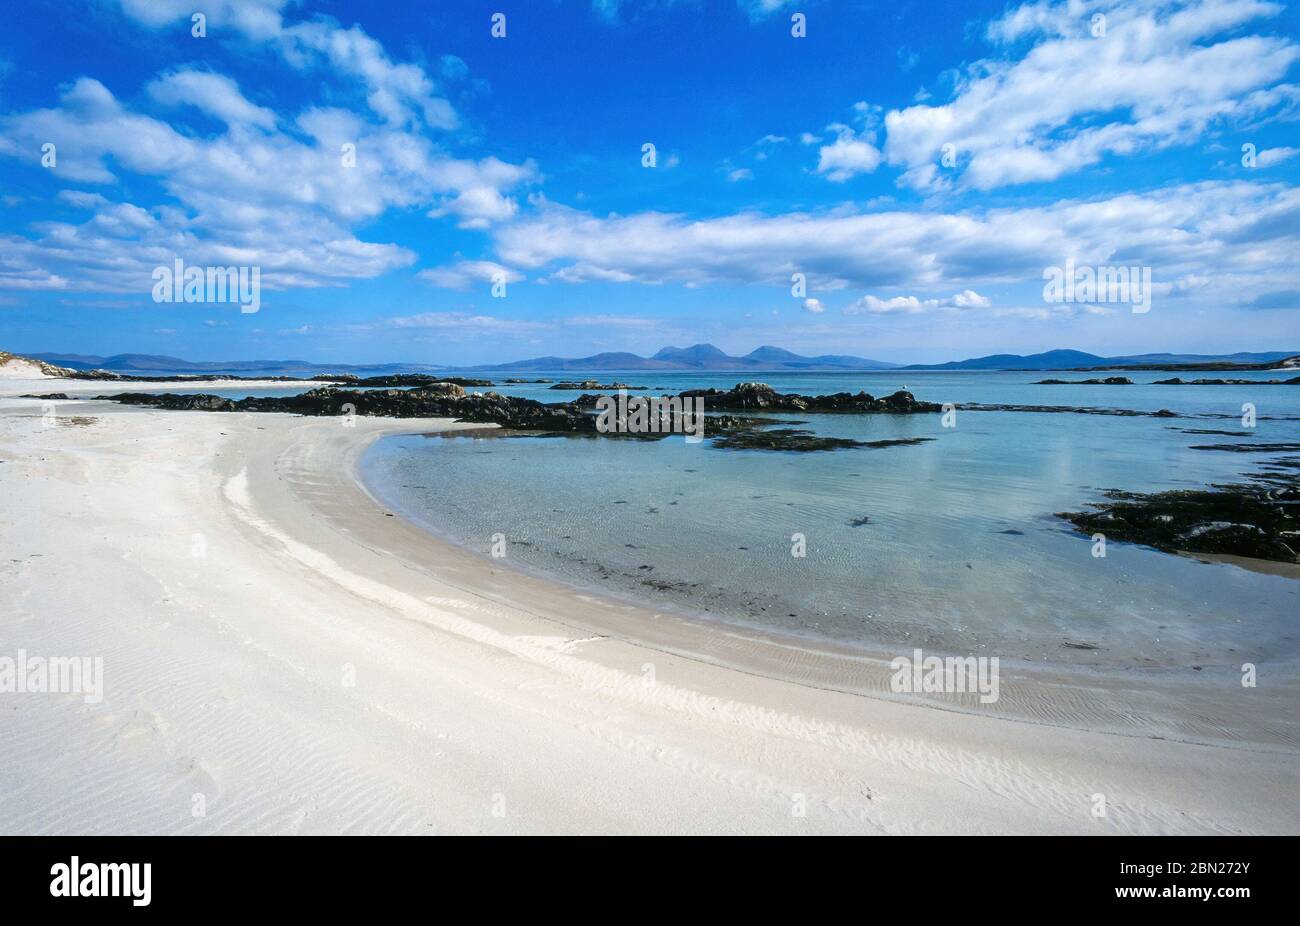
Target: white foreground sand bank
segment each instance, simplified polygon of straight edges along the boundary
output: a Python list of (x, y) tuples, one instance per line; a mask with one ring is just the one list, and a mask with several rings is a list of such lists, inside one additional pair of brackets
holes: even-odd
[(355, 481), (354, 462), (366, 444), (381, 434), (457, 426), (449, 422), (326, 419), (132, 409), (88, 400), (44, 403), (14, 397), (23, 392), (119, 392), (118, 384), (8, 379), (0, 388), (0, 514), (0, 655), (102, 656), (103, 700), (88, 704), (80, 694), (0, 693), (0, 833), (1297, 833), (1300, 815), (1295, 799), (1300, 733), (1296, 666), (1260, 664), (1258, 688), (1242, 689), (1237, 668), (1071, 675), (1004, 667), (997, 705), (904, 703), (886, 692), (881, 661), (669, 618), (576, 594), (442, 545), (378, 506)]

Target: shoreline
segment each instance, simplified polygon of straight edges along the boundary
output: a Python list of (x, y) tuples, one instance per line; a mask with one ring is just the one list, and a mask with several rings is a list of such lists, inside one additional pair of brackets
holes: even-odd
[[(145, 832), (540, 832), (1288, 832), (1296, 827), (1294, 808), (1269, 804), (1290, 782), (1298, 744), (1287, 713), (1297, 691), (1294, 665), (1264, 664), (1276, 676), (1247, 695), (1218, 695), (1207, 672), (1190, 681), (1171, 672), (1100, 673), (1004, 668), (1001, 701), (993, 707), (907, 702), (879, 688), (888, 671), (866, 657), (667, 618), (539, 580), (451, 547), (382, 508), (357, 479), (356, 461), (378, 436), (460, 426), (445, 421), (358, 419), (355, 426), (277, 414), (210, 416), (80, 401), (74, 414), (90, 423), (41, 430), (36, 400), (0, 401), (0, 482), (16, 503), (4, 526), (27, 549), (89, 572), (69, 588), (26, 562), (4, 578), (25, 617), (1, 626), (10, 641), (17, 626), (31, 651), (72, 652), (88, 638), (107, 641), (108, 681), (104, 710), (52, 698), (20, 701), (13, 764), (0, 773), (0, 826), (22, 832), (108, 832), (127, 822)], [(130, 811), (95, 806), (93, 790), (41, 792), (37, 730), (63, 726), (73, 754), (104, 725), (104, 713), (134, 732), (83, 758), (119, 784), (160, 774), (207, 782), (232, 813), (195, 820), (186, 805), (163, 813), (151, 788)], [(251, 711), (255, 727), (242, 735), (207, 714)], [(191, 533), (205, 536), (207, 556), (198, 570), (187, 550)], [(1112, 794), (1109, 818), (1092, 818), (1090, 795)], [(48, 379), (37, 389), (3, 382), (4, 392), (69, 391)], [(212, 664), (221, 670), (214, 681), (174, 670)], [(215, 697), (231, 667), (247, 683)], [(341, 663), (355, 666), (357, 686), (339, 685)], [(807, 816), (791, 816), (793, 794), (807, 798)], [(265, 755), (303, 739), (280, 764)], [(518, 811), (492, 815), (494, 793)], [(159, 691), (159, 671), (180, 690)], [(116, 581), (87, 587), (99, 571)], [(42, 614), (80, 618), (40, 622)]]
[[(842, 640), (814, 631), (803, 633), (790, 628), (775, 629), (731, 612), (699, 610), (669, 598), (658, 600), (628, 585), (609, 586), (556, 573), (541, 565), (513, 557), (500, 560), (500, 566), (546, 584), (560, 586), (575, 595), (600, 598), (613, 605), (634, 607), (644, 615), (663, 616), (705, 626), (717, 625), (741, 635), (779, 640), (784, 647), (834, 654), (884, 663), (915, 644), (901, 641), (888, 644), (881, 640), (863, 642)], [(495, 561), (410, 511), (404, 510), (399, 500), (386, 501), (370, 483), (361, 464), (364, 456), (383, 438), (409, 436), (449, 439), (490, 439), (532, 435), (485, 425), (451, 431), (404, 430), (381, 434), (358, 449), (351, 462), (354, 477), (372, 503), (391, 511), (434, 541), (468, 556), (488, 566)], [(1185, 671), (1188, 665), (1099, 662), (1041, 662), (1025, 657), (1000, 655), (1002, 666), (1031, 671), (1056, 670), (1083, 674), (1174, 673)], [(1167, 552), (1196, 562), (1227, 564), (1262, 575), (1300, 581), (1300, 565), (1228, 554), (1180, 551)], [(1269, 664), (1300, 668), (1300, 649), (1287, 655), (1270, 657)], [(960, 650), (926, 645), (925, 650), (941, 656), (976, 656), (971, 649)]]
[[(1237, 679), (1233, 667), (1211, 666), (1194, 674), (1188, 667), (1063, 664), (1042, 665), (1011, 657), (1001, 657), (1002, 676), (1029, 689), (995, 705), (981, 705), (975, 695), (900, 695), (889, 690), (891, 659), (912, 653), (912, 646), (848, 642), (762, 627), (717, 615), (673, 609), (637, 596), (565, 581), (540, 567), (493, 560), (429, 530), (397, 508), (387, 504), (370, 490), (361, 472), (360, 460), (375, 442), (389, 436), (429, 433), (427, 429), (397, 426), (380, 430), (350, 448), (338, 462), (375, 510), (390, 513), (422, 539), (421, 567), (433, 572), (456, 572), (465, 592), (495, 602), (502, 592), (482, 576), (502, 572), (515, 576), (506, 606), (522, 607), (520, 601), (545, 602), (545, 607), (531, 605), (538, 615), (585, 633), (616, 636), (626, 642), (736, 671), (853, 695), (960, 713), (990, 716), (1049, 726), (1080, 725), (1094, 731), (1125, 736), (1161, 736), (1190, 743), (1221, 744), (1231, 741), (1187, 734), (1182, 720), (1144, 725), (1133, 723), (1196, 693), (1180, 686), (1190, 677), (1199, 682), (1214, 675)], [(1113, 703), (1091, 714), (1082, 711), (1066, 725), (1055, 719), (1057, 694), (1066, 689), (1079, 693), (1109, 681), (1126, 686), (1135, 700), (1120, 707)], [(1293, 657), (1263, 663), (1286, 672), (1298, 684), (1291, 690), (1300, 700), (1300, 660)], [(1300, 737), (1274, 737), (1259, 730), (1259, 746), (1300, 747)], [(1218, 720), (1222, 727), (1253, 728), (1252, 718), (1237, 716)], [(926, 648), (928, 655), (972, 655)], [(374, 526), (377, 532), (392, 529), (391, 522)], [(333, 490), (346, 499), (346, 487), (336, 486)]]

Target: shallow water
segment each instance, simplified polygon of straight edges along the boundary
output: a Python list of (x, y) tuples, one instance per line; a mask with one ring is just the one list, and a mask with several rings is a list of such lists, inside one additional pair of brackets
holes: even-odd
[[(673, 437), (657, 442), (551, 437), (393, 437), (376, 442), (363, 461), (363, 475), (374, 494), (433, 533), (487, 556), (497, 533), (504, 535), (507, 563), (588, 588), (647, 601), (655, 607), (870, 647), (917, 646), (1038, 661), (1154, 665), (1225, 664), (1294, 656), (1300, 581), (1112, 542), (1098, 559), (1091, 543), (1052, 513), (1078, 509), (1109, 488), (1150, 491), (1238, 480), (1271, 455), (1191, 450), (1192, 444), (1300, 440), (1300, 386), (1034, 386), (1034, 379), (1097, 376), (1055, 373), (677, 374), (607, 373), (525, 374), (560, 379), (592, 378), (679, 390), (761, 379), (782, 391), (817, 393), (864, 389), (878, 396), (905, 386), (919, 398), (932, 401), (1116, 407), (1229, 417), (1185, 419), (959, 410), (954, 428), (942, 428), (940, 415), (797, 416), (817, 433), (868, 440), (920, 436), (935, 439), (918, 445), (814, 453), (730, 451)], [(508, 391), (551, 402), (575, 395), (529, 384)], [(1253, 402), (1261, 419), (1252, 431), (1239, 422), (1243, 402)], [(1186, 427), (1241, 432), (1241, 438), (1182, 433)], [(1175, 373), (1124, 374), (1146, 383)], [(806, 556), (791, 555), (798, 533), (806, 540)]]

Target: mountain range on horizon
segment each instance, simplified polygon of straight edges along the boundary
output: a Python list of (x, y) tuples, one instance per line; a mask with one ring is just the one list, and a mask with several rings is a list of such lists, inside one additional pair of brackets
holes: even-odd
[(683, 348), (672, 346), (664, 347), (648, 358), (628, 352), (604, 352), (580, 358), (542, 357), (501, 364), (473, 366), (468, 369), (479, 371), (572, 370), (687, 370), (713, 371), (742, 370), (794, 370), (817, 371), (895, 369), (898, 364), (849, 355), (823, 355), (805, 357), (784, 349), (768, 345), (761, 346), (743, 356), (731, 356), (712, 344), (702, 343)]
[(578, 358), (546, 356), (500, 364), (461, 366), (436, 365), (409, 362), (365, 364), (318, 363), (302, 360), (194, 361), (161, 355), (121, 354), (106, 356), (57, 353), (34, 353), (26, 356), (76, 370), (103, 370), (134, 375), (230, 372), (305, 376), (324, 372), (385, 371), (394, 373), (430, 371), (438, 369), (479, 372), (574, 371), (669, 371), (836, 372), (890, 370), (1061, 370), (1153, 366), (1216, 364), (1239, 366), (1266, 365), (1300, 355), (1300, 351), (1239, 352), (1230, 354), (1193, 354), (1153, 353), (1107, 357), (1075, 350), (1059, 349), (1029, 355), (999, 354), (935, 364), (898, 364), (850, 355), (803, 356), (778, 347), (764, 345), (742, 356), (729, 355), (712, 344), (698, 344), (683, 348), (668, 345), (647, 358), (630, 352), (604, 352)]

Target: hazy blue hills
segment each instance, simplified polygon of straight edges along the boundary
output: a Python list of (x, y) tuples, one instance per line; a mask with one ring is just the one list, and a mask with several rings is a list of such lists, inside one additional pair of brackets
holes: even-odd
[(1231, 354), (1183, 354), (1161, 353), (1107, 357), (1074, 350), (1060, 349), (1030, 355), (1000, 354), (938, 364), (911, 364), (902, 369), (917, 370), (1063, 370), (1121, 366), (1219, 364), (1270, 364), (1296, 355), (1298, 351), (1280, 351), (1257, 353), (1240, 352)]
[(710, 344), (696, 344), (686, 348), (664, 347), (649, 358), (626, 352), (601, 353), (580, 358), (540, 357), (503, 364), (481, 366), (470, 368), (479, 371), (650, 370), (751, 371), (820, 371), (893, 369), (899, 365), (860, 357), (837, 355), (823, 355), (807, 357), (773, 346), (762, 346), (743, 356), (732, 356)]
[(40, 352), (29, 356), (52, 364), (79, 370), (101, 369), (130, 375), (159, 375), (219, 373), (301, 376), (332, 372), (402, 373), (431, 371), (437, 368), (484, 372), (563, 371), (583, 372), (656, 370), (753, 372), (909, 370), (1030, 370), (1035, 371), (1133, 367), (1194, 367), (1198, 365), (1234, 366), (1263, 368), (1300, 353), (1296, 351), (1220, 354), (1190, 354), (1154, 353), (1109, 357), (1064, 348), (1031, 355), (999, 354), (944, 363), (901, 365), (849, 355), (803, 356), (775, 346), (762, 346), (742, 356), (733, 356), (710, 344), (698, 344), (687, 347), (664, 347), (648, 358), (630, 352), (605, 352), (578, 358), (547, 356), (501, 364), (466, 367), (412, 363), (362, 364), (319, 363), (299, 360), (192, 361), (168, 356), (133, 354), (103, 356)]
[(983, 357), (937, 364), (913, 364), (903, 368), (914, 370), (999, 370), (1014, 369), (1051, 370), (1068, 369), (1098, 365), (1108, 362), (1106, 358), (1093, 354), (1071, 350), (1054, 350), (1032, 355), (996, 354)]

